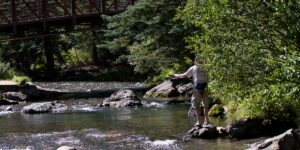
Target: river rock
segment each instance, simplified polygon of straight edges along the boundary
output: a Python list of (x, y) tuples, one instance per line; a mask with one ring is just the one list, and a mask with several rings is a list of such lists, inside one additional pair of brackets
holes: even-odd
[(142, 106), (141, 100), (140, 100), (132, 90), (120, 90), (120, 91), (113, 93), (110, 97), (105, 99), (101, 105), (102, 106), (114, 107), (118, 107), (131, 106), (129, 107), (138, 106)]
[(19, 101), (26, 101), (27, 99), (27, 95), (24, 94), (19, 92), (7, 92), (3, 94), (3, 97), (10, 100)]
[(57, 149), (58, 150), (76, 150), (76, 148), (67, 146), (62, 146)]
[(26, 84), (19, 87), (21, 92), (27, 95), (29, 100), (34, 100), (39, 99), (37, 100), (46, 99), (53, 99), (58, 97), (64, 94), (65, 93), (61, 90), (55, 89), (43, 88), (34, 84), (30, 82), (27, 82)]
[(42, 103), (34, 103), (24, 107), (22, 110), (22, 112), (32, 114), (36, 113), (40, 113), (57, 112), (61, 112), (66, 111), (68, 110), (68, 106), (67, 105), (55, 102), (44, 102)]
[(234, 138), (243, 139), (250, 138), (254, 138), (264, 136), (273, 136), (281, 133), (291, 128), (294, 128), (298, 126), (293, 122), (281, 122), (274, 120), (263, 119), (253, 118), (248, 118), (246, 119), (241, 119), (236, 121), (231, 124), (228, 125), (227, 130), (230, 137)]
[(154, 87), (148, 91), (146, 92), (145, 97), (154, 97), (152, 98), (159, 97), (172, 97), (179, 96), (179, 94), (177, 90), (176, 90), (174, 85), (172, 81), (170, 80), (168, 80)]
[(187, 132), (184, 138), (186, 140), (192, 138), (196, 138), (207, 139), (216, 138), (220, 135), (219, 134), (216, 127), (214, 125), (210, 124), (206, 124), (206, 125), (199, 126), (195, 126)]
[(242, 119), (237, 121), (233, 123), (228, 125), (227, 130), (230, 137), (235, 138), (243, 139), (248, 138), (253, 138), (258, 137), (263, 134), (260, 132), (263, 132), (262, 125), (261, 126), (262, 120), (260, 119), (253, 118), (250, 118), (246, 119)]
[(12, 111), (13, 110), (11, 106), (9, 106), (5, 108), (5, 111)]
[(298, 134), (294, 131), (296, 130), (290, 129), (285, 132), (279, 135), (272, 138), (267, 139), (263, 141), (252, 144), (249, 146), (251, 147), (246, 150), (256, 150), (260, 149), (269, 150), (299, 150), (300, 148), (300, 143), (299, 134)]
[(180, 84), (176, 86), (176, 88), (180, 95), (183, 95), (192, 96), (193, 92), (192, 93), (193, 89), (193, 84), (192, 83), (189, 83), (185, 84)]
[(228, 135), (228, 133), (226, 129), (222, 127), (217, 127), (217, 130), (219, 134), (219, 136), (223, 137)]

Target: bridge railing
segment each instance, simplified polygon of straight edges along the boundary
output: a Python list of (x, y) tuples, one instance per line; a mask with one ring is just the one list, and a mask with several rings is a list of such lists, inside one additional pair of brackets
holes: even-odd
[(67, 17), (84, 15), (93, 14), (97, 14), (95, 13), (101, 14), (113, 12), (122, 11), (126, 9), (128, 5), (132, 4), (134, 0), (6, 0), (4, 1), (0, 1), (0, 24), (14, 24), (24, 22), (28, 22), (32, 21), (49, 19), (54, 18)]

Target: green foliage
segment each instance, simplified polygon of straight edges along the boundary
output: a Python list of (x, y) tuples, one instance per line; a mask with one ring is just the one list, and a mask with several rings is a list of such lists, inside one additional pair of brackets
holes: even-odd
[(122, 52), (121, 59), (125, 62), (127, 61), (135, 67), (135, 71), (142, 73), (147, 73), (150, 75), (155, 75), (163, 71), (160, 76), (167, 76), (168, 68), (172, 68), (176, 64), (185, 65), (184, 56), (191, 56), (191, 53), (184, 48), (185, 44), (183, 38), (185, 33), (183, 29), (181, 29), (180, 24), (173, 20), (176, 13), (177, 8), (183, 4), (183, 2), (178, 0), (173, 1), (165, 0), (139, 0), (135, 5), (131, 6), (124, 12), (119, 15), (111, 17), (106, 17), (108, 24), (108, 30), (105, 31), (107, 41), (103, 46), (111, 50), (115, 53)]
[(6, 63), (0, 62), (0, 80), (2, 80), (11, 79), (15, 73), (15, 72), (11, 67), (9, 63)]
[(3, 62), (8, 63), (19, 72), (30, 73), (31, 69), (35, 69), (36, 64), (43, 64), (44, 58), (40, 56), (43, 54), (42, 49), (42, 41), (38, 39), (31, 39), (29, 40), (9, 41), (0, 43), (1, 54), (1, 58)]
[(32, 81), (30, 77), (26, 76), (13, 76), (12, 81), (13, 81), (19, 84), (23, 84), (27, 82), (31, 82)]
[(82, 51), (74, 48), (71, 48), (68, 52), (64, 52), (63, 54), (65, 59), (64, 65), (68, 68), (77, 67), (79, 65), (88, 64), (92, 62), (91, 58), (90, 53), (86, 51)]
[(167, 80), (165, 79), (170, 79), (173, 75), (181, 70), (182, 70), (182, 66), (179, 64), (173, 64), (173, 66), (160, 72), (160, 74), (154, 77), (147, 83), (148, 85), (149, 86), (157, 84), (162, 81)]
[(183, 25), (188, 28), (198, 29), (185, 38), (190, 49), (197, 52), (206, 58), (211, 81), (209, 86), (213, 95), (221, 99), (227, 104), (234, 106), (229, 113), (237, 118), (254, 117), (260, 117), (287, 121), (294, 119), (298, 112), (295, 108), (299, 107), (300, 87), (300, 21), (300, 15), (298, 11), (300, 7), (300, 2), (296, 1), (261, 1), (251, 0), (247, 1), (231, 0), (206, 0), (196, 5), (191, 1), (187, 4), (183, 10), (177, 15), (177, 19), (183, 21)]
[(217, 104), (213, 105), (213, 106), (210, 110), (208, 114), (209, 116), (216, 117), (224, 115), (224, 111), (225, 111), (223, 107), (223, 105)]

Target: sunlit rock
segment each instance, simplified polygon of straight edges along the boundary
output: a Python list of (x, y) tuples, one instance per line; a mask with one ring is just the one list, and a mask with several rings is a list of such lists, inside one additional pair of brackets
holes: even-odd
[(227, 136), (228, 134), (227, 130), (225, 128), (221, 127), (217, 127), (217, 130), (219, 134), (219, 136), (224, 137), (222, 136)]
[(193, 84), (191, 83), (186, 83), (188, 84), (183, 83), (182, 84), (178, 84), (176, 87), (176, 88), (180, 95), (184, 95), (191, 96), (192, 94), (193, 88)]
[(179, 94), (175, 88), (175, 87), (174, 83), (170, 80), (168, 80), (154, 87), (148, 91), (146, 92), (145, 97), (170, 97), (179, 96)]
[(299, 150), (300, 148), (300, 143), (299, 134), (298, 134), (294, 131), (296, 130), (290, 129), (285, 132), (279, 135), (272, 138), (267, 139), (263, 141), (252, 144), (249, 146), (251, 147), (246, 150), (256, 150), (260, 149), (269, 150)]
[(67, 146), (62, 146), (57, 149), (58, 150), (76, 150), (76, 148)]
[(184, 138), (186, 140), (193, 138), (209, 139), (213, 138), (217, 138), (219, 135), (217, 128), (213, 125), (211, 124), (208, 124), (200, 126), (195, 126), (187, 132)]
[(182, 96), (191, 96), (192, 94), (193, 88), (192, 81), (189, 79), (183, 78), (185, 79), (173, 79), (167, 80), (157, 85), (145, 93), (144, 97), (155, 98), (168, 98)]
[(105, 99), (101, 105), (101, 106), (114, 107), (118, 107), (131, 106), (129, 107), (138, 106), (142, 106), (141, 100), (140, 100), (132, 90), (120, 90), (120, 91), (113, 93), (110, 97)]
[(12, 111), (13, 110), (11, 106), (9, 106), (5, 108), (5, 111)]

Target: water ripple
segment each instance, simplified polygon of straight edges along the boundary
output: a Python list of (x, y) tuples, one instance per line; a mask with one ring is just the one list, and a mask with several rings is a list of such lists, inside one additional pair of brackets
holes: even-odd
[(109, 131), (102, 131), (98, 129), (85, 129), (87, 130), (76, 131), (54, 132), (49, 133), (27, 134), (17, 134), (4, 137), (0, 137), (0, 149), (32, 150), (41, 149), (56, 149), (61, 146), (68, 145), (77, 148), (78, 150), (85, 149), (138, 149), (161, 150), (176, 150), (181, 149), (179, 144), (174, 140), (169, 139), (165, 140), (160, 140), (150, 141), (148, 137), (137, 135), (132, 135), (126, 132), (122, 131), (113, 130)]

